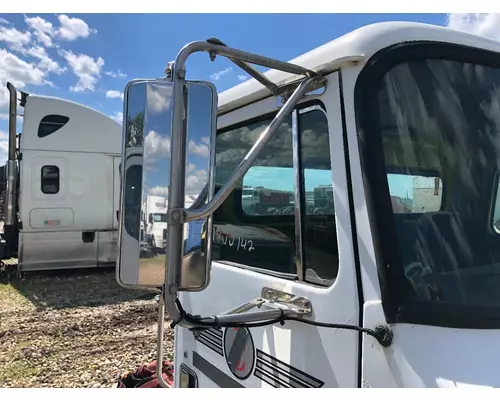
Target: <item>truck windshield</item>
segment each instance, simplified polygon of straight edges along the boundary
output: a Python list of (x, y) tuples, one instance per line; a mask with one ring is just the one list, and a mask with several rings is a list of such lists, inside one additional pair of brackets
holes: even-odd
[[(378, 234), (384, 244), (385, 265), (399, 265), (390, 271), (392, 290), (398, 299), (400, 308), (403, 304), (428, 303), (482, 308), (500, 305), (500, 233), (494, 226), (500, 218), (497, 196), (500, 165), (500, 69), (472, 63), (434, 58), (427, 60), (422, 58), (396, 64), (384, 74), (376, 92), (366, 95), (373, 105), (365, 123), (376, 137), (370, 146), (382, 150), (383, 156), (374, 164), (367, 161), (365, 168), (379, 171), (366, 173), (372, 176), (371, 188), (378, 225)], [(394, 225), (389, 229), (387, 224), (391, 219)], [(375, 178), (382, 179), (375, 185)]]
[(162, 213), (157, 213), (153, 214), (153, 221), (156, 222), (167, 222), (167, 219), (166, 214)]

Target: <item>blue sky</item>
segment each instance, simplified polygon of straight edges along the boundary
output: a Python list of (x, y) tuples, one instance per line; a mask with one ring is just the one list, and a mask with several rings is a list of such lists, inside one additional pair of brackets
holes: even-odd
[[(497, 16), (475, 17), (464, 15), (428, 14), (311, 14), (307, 15), (239, 14), (100, 14), (0, 14), (0, 164), (6, 159), (7, 101), (5, 85), (9, 79), (18, 89), (32, 93), (63, 97), (97, 109), (113, 118), (121, 119), (123, 89), (128, 81), (135, 78), (162, 76), (167, 62), (173, 60), (182, 46), (191, 41), (216, 37), (234, 47), (284, 60), (288, 60), (366, 24), (390, 20), (416, 21), (440, 25), (451, 24), (453, 28), (474, 32), (497, 38), (500, 21), (491, 21)], [(205, 54), (195, 54), (188, 62), (188, 78), (208, 80), (215, 83), (219, 92), (234, 86), (247, 77), (223, 58), (211, 63)], [(199, 144), (192, 151), (203, 152)]]
[[(23, 90), (33, 93), (60, 96), (92, 107), (111, 115), (121, 111), (121, 98), (106, 98), (107, 91), (122, 91), (127, 81), (132, 78), (161, 76), (167, 62), (173, 60), (181, 47), (191, 41), (217, 37), (235, 47), (288, 60), (360, 26), (374, 22), (394, 19), (398, 20), (419, 21), (442, 25), (446, 24), (446, 15), (386, 15), (382, 14), (372, 15), (355, 14), (349, 15), (323, 14), (313, 15), (271, 15), (249, 14), (221, 15), (118, 14), (71, 14), (65, 17), (66, 35), (46, 33), (59, 48), (48, 47), (37, 39), (37, 30), (50, 23), (54, 32), (61, 26), (61, 15), (47, 14), (0, 14), (0, 18), (10, 23), (0, 25), (0, 50), (6, 51), (36, 68), (41, 60), (15, 50), (15, 45), (5, 41), (5, 36), (15, 39), (28, 31), (31, 37), (25, 40), (24, 48), (42, 47), (46, 53), (64, 72), (48, 72), (40, 79), (35, 70), (20, 74), (25, 83)], [(197, 54), (191, 58), (188, 67), (189, 78), (214, 80), (219, 92), (240, 83), (238, 76), (242, 74), (235, 68), (226, 72), (232, 65), (221, 58), (212, 64), (205, 55)], [(74, 91), (79, 81), (78, 74), (86, 73), (95, 79), (91, 84), (83, 85)], [(7, 121), (3, 118), (0, 122), (0, 130), (7, 130)], [(0, 73), (1, 85), (5, 86), (5, 73)], [(108, 74), (126, 74), (126, 77), (113, 77)], [(53, 87), (40, 81), (52, 81)], [(10, 33), (5, 31), (13, 29), (19, 32)]]

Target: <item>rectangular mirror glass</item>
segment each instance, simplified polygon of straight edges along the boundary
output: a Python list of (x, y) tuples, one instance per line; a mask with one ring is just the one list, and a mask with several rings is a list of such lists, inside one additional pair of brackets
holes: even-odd
[[(117, 281), (125, 287), (145, 288), (161, 287), (164, 283), (166, 251), (168, 231), (167, 214), (171, 160), (170, 156), (173, 84), (165, 79), (132, 81), (126, 86), (124, 100), (124, 140), (122, 156), (122, 184), (120, 217), (119, 250), (117, 264)], [(213, 147), (216, 127), (217, 95), (215, 87), (207, 82), (187, 82), (185, 93), (186, 120), (185, 195), (185, 208), (198, 207), (210, 199), (213, 192), (211, 181), (213, 161)], [(179, 271), (179, 290), (201, 290), (208, 282), (210, 259), (210, 247), (203, 230), (211, 231), (211, 217), (184, 224), (183, 253), (183, 263)]]

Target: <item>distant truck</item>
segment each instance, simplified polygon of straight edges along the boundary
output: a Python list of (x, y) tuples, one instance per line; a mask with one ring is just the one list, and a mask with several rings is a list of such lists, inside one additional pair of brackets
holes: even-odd
[(252, 213), (266, 212), (271, 208), (282, 208), (288, 206), (293, 205), (293, 196), (290, 192), (273, 189), (270, 189), (262, 187), (244, 187), (242, 191), (242, 207)]
[(146, 229), (146, 233), (150, 241), (150, 244), (154, 252), (164, 252), (165, 246), (164, 240), (166, 240), (167, 216), (167, 211), (166, 198), (159, 196), (152, 196), (148, 195), (144, 204), (143, 213), (143, 217), (145, 221)]
[(6, 83), (10, 93), (8, 159), (0, 177), (0, 186), (6, 189), (3, 197), (4, 215), (4, 227), (0, 237), (0, 260), (18, 257), (18, 270), (23, 271), (81, 268), (114, 265), (116, 261), (119, 200), (121, 183), (119, 168), (121, 161), (122, 127), (110, 117), (90, 108), (64, 99), (21, 93), (20, 106), (24, 107), (22, 133), (18, 134), (16, 127), (18, 101), (18, 93), (12, 84)]

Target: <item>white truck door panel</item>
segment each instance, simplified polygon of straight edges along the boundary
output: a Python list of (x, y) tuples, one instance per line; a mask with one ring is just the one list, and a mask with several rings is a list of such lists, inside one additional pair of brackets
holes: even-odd
[(116, 258), (116, 240), (110, 231), (116, 218), (113, 208), (113, 157), (106, 154), (62, 152), (27, 150), (23, 154), (21, 170), (20, 205), (20, 213), (23, 226), (20, 237), (20, 248), (19, 263), (22, 270), (85, 267), (92, 267), (98, 265), (98, 258), (105, 264)]
[[(337, 268), (337, 262), (330, 262), (332, 257), (325, 257), (330, 249), (338, 249), (338, 272), (333, 284), (324, 286), (269, 275), (257, 270), (276, 260), (274, 267), (280, 269), (279, 260), (283, 262), (283, 268), (294, 264), (297, 234), (294, 238), (293, 200), (289, 206), (283, 205), (284, 182), (293, 178), (293, 168), (286, 167), (278, 178), (271, 179), (265, 168), (273, 156), (291, 157), (291, 140), (287, 151), (277, 151), (271, 147), (265, 155), (266, 162), (259, 164), (263, 169), (249, 170), (242, 182), (244, 186), (258, 188), (266, 177), (273, 193), (260, 196), (270, 203), (264, 208), (242, 202), (236, 194), (229, 200), (230, 208), (236, 205), (235, 214), (229, 213), (231, 221), (214, 219), (212, 272), (209, 286), (204, 291), (196, 293), (180, 293), (179, 297), (184, 309), (194, 315), (209, 316), (220, 314), (261, 296), (262, 288), (271, 288), (309, 299), (313, 309), (312, 319), (319, 322), (358, 325), (360, 321), (357, 281), (353, 257), (343, 144), (340, 99), (337, 72), (329, 75), (329, 85), (321, 100), (327, 111), (326, 117), (317, 104), (301, 106), (298, 118), (303, 162), (311, 166), (305, 167), (303, 200), (306, 204), (303, 243), (305, 268), (322, 275), (325, 271)], [(356, 331), (317, 327), (299, 322), (288, 321), (281, 325), (277, 323), (271, 326), (246, 329), (223, 328), (204, 331), (195, 338), (191, 332), (183, 328), (176, 327), (176, 354), (175, 365), (177, 382), (182, 364), (196, 372), (200, 387), (358, 387), (360, 383), (358, 370), (360, 334)], [(272, 223), (258, 222), (258, 214), (276, 207), (276, 201), (284, 207), (272, 217), (267, 216)], [(314, 176), (314, 157), (326, 151), (331, 167), (323, 162)], [(242, 140), (242, 134), (257, 129), (252, 125), (238, 132), (236, 128), (228, 133)], [(272, 140), (285, 142), (290, 139), (284, 131)], [(246, 344), (235, 353), (233, 348), (240, 338)], [(223, 150), (227, 158), (235, 146), (228, 144)], [(331, 215), (323, 215), (317, 210), (331, 207)], [(327, 186), (335, 188), (326, 197), (322, 194)], [(254, 177), (252, 182), (245, 183), (246, 177)], [(326, 199), (326, 204), (319, 204)]]

